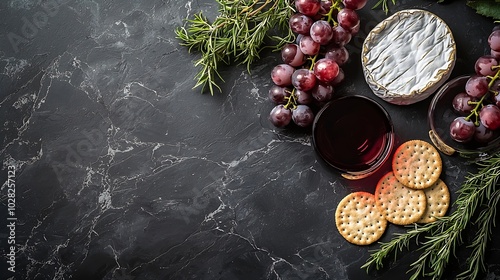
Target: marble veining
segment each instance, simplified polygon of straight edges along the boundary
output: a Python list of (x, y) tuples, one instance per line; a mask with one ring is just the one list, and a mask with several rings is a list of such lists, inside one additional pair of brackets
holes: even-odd
[[(11, 0), (0, 3), (0, 92), (2, 183), (0, 190), (1, 219), (7, 219), (7, 170), (16, 169), (16, 240), (15, 274), (8, 270), (7, 228), (0, 229), (1, 253), (6, 259), (0, 263), (2, 279), (379, 279), (406, 275), (407, 261), (389, 265), (383, 271), (367, 273), (359, 268), (376, 246), (358, 247), (345, 242), (335, 229), (333, 214), (338, 201), (351, 190), (374, 188), (373, 181), (348, 182), (326, 166), (313, 152), (309, 131), (274, 129), (266, 118), (272, 106), (267, 99), (271, 68), (280, 61), (277, 53), (265, 52), (249, 74), (244, 66), (227, 67), (220, 71), (225, 78), (222, 93), (211, 96), (192, 89), (197, 69), (192, 64), (197, 57), (179, 44), (172, 31), (195, 13), (202, 11), (212, 18), (218, 12), (215, 1), (160, 1), (64, 0), (30, 1)], [(400, 140), (426, 137), (426, 104), (405, 108), (388, 106)], [(354, 50), (351, 64), (345, 70), (349, 78), (338, 94), (371, 94), (360, 71), (359, 50)], [(445, 159), (445, 177), (455, 191), (469, 167), (455, 158)], [(444, 16), (459, 38), (466, 36), (452, 15), (459, 2), (445, 7), (435, 4), (427, 6)], [(498, 241), (493, 240), (484, 279), (499, 278)], [(362, 12), (368, 27), (384, 15), (381, 11)], [(484, 28), (476, 36), (487, 34), (492, 27), (488, 21), (470, 12), (463, 16), (483, 22)], [(382, 239), (388, 242), (393, 232), (402, 232), (404, 228), (393, 226)], [(464, 63), (469, 67), (481, 50), (477, 49)], [(418, 128), (410, 131), (404, 129), (409, 123)], [(447, 279), (453, 279), (454, 272), (452, 268)], [(396, 9), (408, 8), (407, 2)]]

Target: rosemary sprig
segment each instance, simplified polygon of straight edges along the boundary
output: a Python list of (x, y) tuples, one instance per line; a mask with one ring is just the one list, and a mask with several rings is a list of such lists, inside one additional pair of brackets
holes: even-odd
[[(218, 71), (220, 63), (227, 64), (234, 62), (247, 65), (247, 69), (250, 73), (250, 65), (256, 60), (260, 58), (259, 54), (266, 47), (271, 47), (264, 44), (266, 39), (271, 39), (275, 41), (275, 48), (279, 48), (287, 42), (292, 41), (294, 37), (293, 33), (288, 27), (288, 20), (294, 11), (289, 0), (216, 0), (219, 4), (219, 14), (212, 23), (200, 12), (191, 19), (187, 20), (187, 27), (180, 27), (175, 30), (177, 38), (181, 40), (181, 45), (188, 46), (190, 51), (194, 50), (200, 52), (202, 56), (194, 63), (201, 68), (196, 76), (197, 82), (194, 87), (202, 86), (202, 92), (208, 85), (208, 89), (213, 96), (215, 89), (221, 90), (217, 82), (224, 81)], [(277, 31), (285, 31), (283, 37), (273, 34)]]
[(456, 208), (450, 215), (440, 218), (435, 222), (423, 225), (416, 225), (405, 233), (396, 235), (393, 239), (386, 243), (382, 243), (378, 250), (372, 253), (362, 268), (368, 269), (373, 266), (377, 269), (381, 268), (386, 258), (393, 254), (395, 259), (398, 253), (408, 249), (412, 240), (420, 246), (417, 250), (420, 254), (419, 258), (410, 265), (411, 279), (418, 279), (422, 276), (426, 276), (436, 280), (441, 278), (451, 257), (455, 256), (456, 249), (463, 244), (462, 233), (465, 229), (472, 225), (478, 228), (477, 238), (468, 246), (473, 249), (467, 260), (467, 269), (458, 275), (456, 279), (474, 279), (480, 273), (485, 271), (484, 260), (487, 243), (491, 237), (491, 228), (495, 226), (496, 212), (500, 199), (499, 181), (500, 177), (500, 152), (491, 157), (477, 162), (478, 170), (477, 174), (468, 174), (458, 192), (458, 197), (454, 204)]
[[(377, 9), (375, 8), (381, 7), (382, 11), (383, 10), (387, 15), (389, 11), (388, 1), (390, 0), (380, 0), (371, 8), (373, 9)], [(396, 4), (396, 0), (391, 0), (393, 5), (395, 5)]]
[[(371, 8), (374, 9), (381, 7), (381, 8), (387, 15), (389, 12), (389, 6), (388, 4), (389, 0), (380, 0)], [(397, 1), (398, 0), (390, 0), (392, 3), (392, 5), (396, 5)], [(438, 3), (442, 3), (446, 0), (439, 0), (435, 1)]]

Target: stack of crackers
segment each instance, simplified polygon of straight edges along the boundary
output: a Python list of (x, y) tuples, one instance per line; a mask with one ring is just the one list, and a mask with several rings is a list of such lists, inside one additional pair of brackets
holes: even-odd
[(448, 187), (440, 178), (442, 170), (442, 161), (438, 151), (430, 143), (420, 140), (410, 140), (400, 145), (395, 151), (392, 162), (392, 170), (383, 176), (378, 182), (374, 194), (366, 192), (355, 192), (348, 195), (340, 201), (336, 209), (335, 218), (337, 228), (340, 234), (349, 242), (358, 245), (368, 245), (378, 240), (384, 233), (389, 222), (398, 225), (408, 225), (414, 223), (429, 223), (446, 214), (450, 203), (450, 195)]

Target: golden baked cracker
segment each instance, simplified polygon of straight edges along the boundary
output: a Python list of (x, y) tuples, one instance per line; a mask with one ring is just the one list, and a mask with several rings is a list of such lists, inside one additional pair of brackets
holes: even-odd
[(387, 224), (387, 222), (375, 204), (375, 198), (373, 194), (366, 192), (360, 191), (351, 193), (342, 199), (336, 208), (335, 217), (336, 226), (340, 234), (349, 242), (358, 245), (368, 245), (378, 240), (384, 234)]
[(381, 178), (377, 184), (374, 195), (377, 206), (384, 216), (387, 221), (399, 225), (407, 225), (417, 222), (423, 215), (426, 209), (426, 199), (424, 191), (409, 188), (400, 183), (394, 175), (392, 171), (390, 171)]
[(443, 217), (446, 213), (449, 207), (450, 203), (450, 193), (448, 188), (446, 184), (439, 178), (438, 181), (430, 187), (423, 190), (426, 196), (427, 206), (425, 211), (421, 218), (419, 219), (418, 223), (429, 223), (435, 221), (439, 217)]
[(442, 169), (442, 161), (439, 153), (433, 145), (423, 140), (409, 140), (398, 147), (393, 155), (392, 167), (394, 174), (399, 181), (404, 185), (410, 188), (417, 189), (424, 189), (433, 185), (441, 175)]

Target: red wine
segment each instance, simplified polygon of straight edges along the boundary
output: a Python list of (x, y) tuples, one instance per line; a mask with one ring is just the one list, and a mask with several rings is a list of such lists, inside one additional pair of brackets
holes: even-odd
[(318, 114), (315, 120), (313, 128), (313, 145), (321, 157), (329, 164), (338, 169), (351, 173), (372, 171), (385, 162), (391, 151), (393, 143), (393, 126), (389, 115), (378, 103), (366, 97), (360, 96), (346, 96), (335, 100), (327, 104)]

